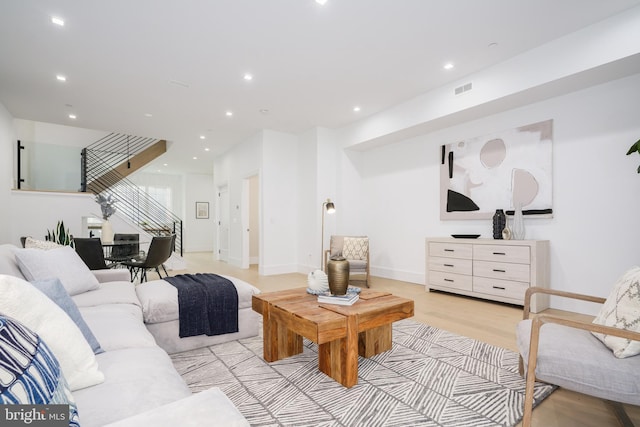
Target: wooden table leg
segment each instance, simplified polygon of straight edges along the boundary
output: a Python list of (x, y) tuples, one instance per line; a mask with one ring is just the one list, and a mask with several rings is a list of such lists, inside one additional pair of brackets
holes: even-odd
[(359, 334), (358, 341), (358, 352), (360, 356), (367, 358), (391, 349), (392, 347), (392, 324), (382, 325), (382, 326), (364, 331)]
[(346, 387), (349, 388), (357, 384), (358, 376), (358, 316), (347, 316), (347, 334), (345, 338), (335, 340), (318, 346), (319, 370), (321, 371)]
[(273, 315), (274, 306), (265, 302), (263, 306), (263, 356), (266, 362), (272, 362), (301, 353), (303, 350), (303, 340), (301, 336), (288, 329), (284, 324), (277, 322)]

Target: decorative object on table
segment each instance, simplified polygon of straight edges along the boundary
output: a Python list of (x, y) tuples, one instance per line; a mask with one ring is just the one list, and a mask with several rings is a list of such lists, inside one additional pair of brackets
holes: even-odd
[(341, 305), (345, 305), (349, 306), (354, 304), (359, 298), (359, 293), (348, 293), (348, 292), (343, 295), (333, 295), (329, 293), (323, 294), (318, 295), (317, 299), (318, 303), (323, 303)]
[(73, 237), (70, 233), (68, 227), (66, 230), (63, 221), (58, 221), (57, 226), (52, 230), (47, 230), (47, 234), (44, 240), (56, 243), (62, 245), (74, 246), (73, 243)]
[(508, 225), (503, 229), (502, 234), (503, 240), (511, 240), (512, 238), (512, 234), (511, 230)]
[[(308, 294), (317, 295), (326, 294), (330, 294), (330, 292), (328, 289), (324, 291), (314, 290), (308, 287), (307, 287), (306, 291)], [(347, 294), (360, 293), (362, 289), (356, 286), (349, 286), (347, 289)]]
[(209, 203), (207, 202), (196, 202), (196, 219), (208, 219), (209, 217)]
[(528, 208), (526, 214), (541, 217), (552, 217), (552, 166), (553, 120), (550, 119), (482, 136), (454, 141), (441, 147), (440, 184), (440, 220), (489, 219), (497, 208), (508, 206), (514, 200), (519, 200)]
[(110, 194), (106, 196), (102, 194), (97, 194), (95, 200), (100, 205), (102, 214), (103, 220), (101, 231), (101, 240), (106, 243), (112, 243), (114, 234), (112, 226), (109, 221), (109, 217), (113, 215), (116, 210), (114, 205), (116, 201)]
[(325, 267), (324, 264), (324, 224), (325, 212), (329, 214), (335, 213), (335, 206), (333, 202), (329, 198), (322, 204), (321, 213), (322, 220), (321, 233), (321, 268), (323, 271)]
[(341, 254), (333, 257), (328, 261), (327, 266), (328, 283), (331, 294), (336, 295), (345, 295), (349, 284), (349, 263)]
[(513, 228), (511, 229), (512, 238), (516, 240), (524, 240), (525, 236), (525, 230), (523, 214), (522, 209), (522, 204), (518, 203), (514, 212)]
[[(640, 139), (637, 141), (631, 146), (626, 154), (629, 155), (635, 152), (638, 152), (640, 155)], [(637, 173), (639, 173), (640, 175), (640, 166), (638, 166)]]
[(307, 291), (310, 293), (320, 293), (327, 292), (329, 289), (328, 279), (327, 274), (323, 271), (318, 269), (309, 273), (308, 278), (308, 287)]
[(506, 226), (506, 216), (503, 209), (496, 209), (495, 213), (493, 217), (493, 239), (503, 239), (502, 232)]

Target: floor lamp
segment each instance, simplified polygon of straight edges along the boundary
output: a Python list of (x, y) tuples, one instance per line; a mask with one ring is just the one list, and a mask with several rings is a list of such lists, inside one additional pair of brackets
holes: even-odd
[(331, 199), (327, 199), (322, 205), (322, 220), (321, 243), (321, 268), (323, 272), (325, 267), (324, 264), (324, 225), (325, 213), (332, 214), (335, 212), (335, 206)]

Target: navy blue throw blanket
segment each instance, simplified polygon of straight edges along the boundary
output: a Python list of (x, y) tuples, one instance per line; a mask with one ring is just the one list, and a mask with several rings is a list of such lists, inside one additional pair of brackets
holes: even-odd
[(179, 314), (179, 334), (180, 338), (201, 335), (219, 335), (229, 333), (238, 332), (238, 297), (236, 288), (230, 280), (215, 274), (185, 274), (163, 278), (177, 288), (178, 292)]

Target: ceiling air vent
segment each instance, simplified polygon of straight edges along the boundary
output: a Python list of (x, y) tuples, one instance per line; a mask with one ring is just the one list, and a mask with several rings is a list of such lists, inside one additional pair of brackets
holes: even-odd
[(454, 89), (455, 96), (471, 90), (472, 88), (472, 83), (468, 83)]

